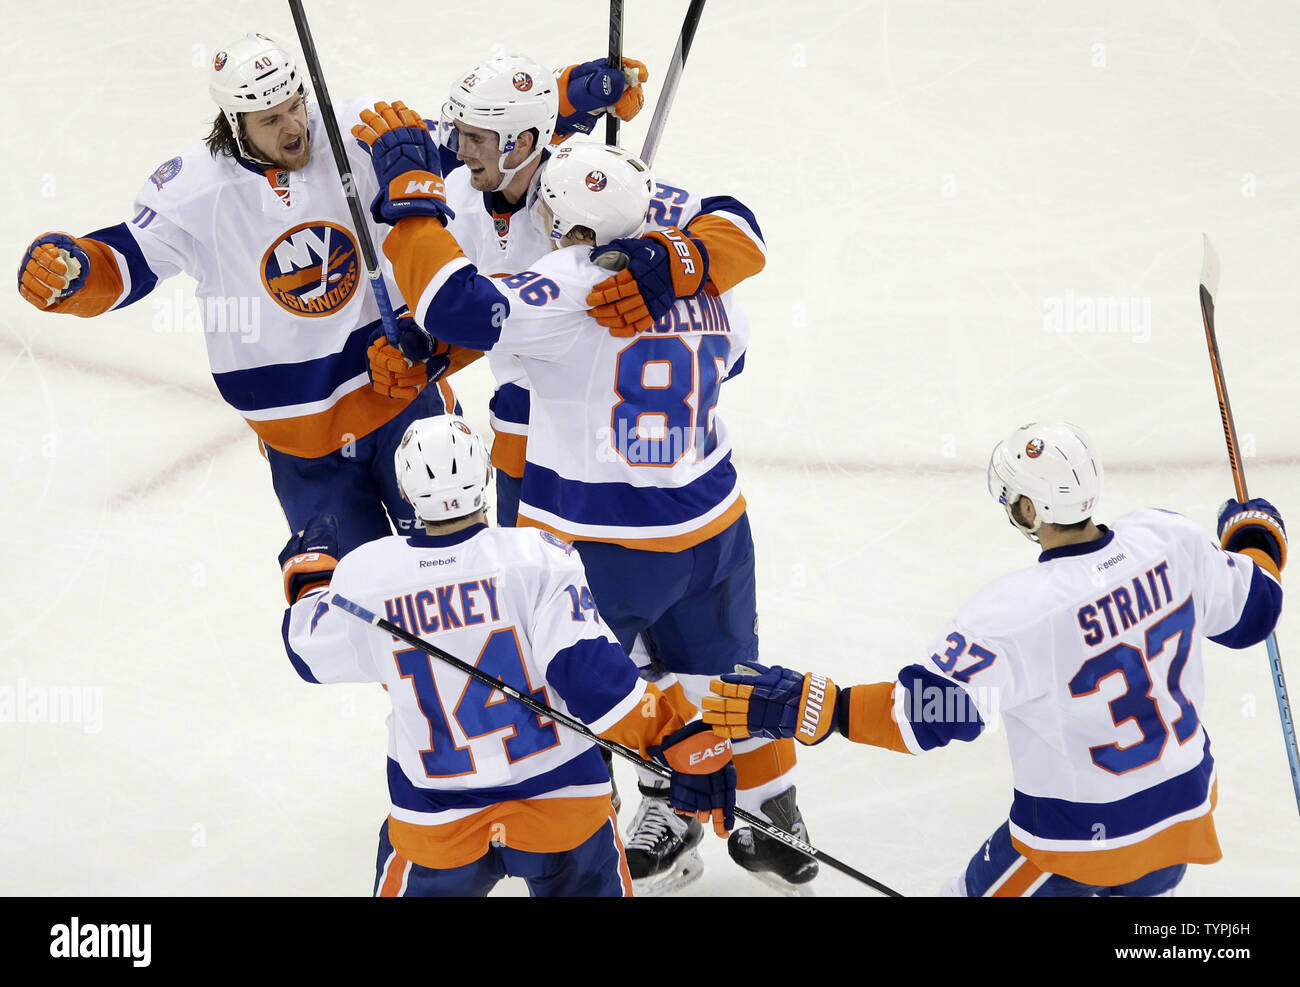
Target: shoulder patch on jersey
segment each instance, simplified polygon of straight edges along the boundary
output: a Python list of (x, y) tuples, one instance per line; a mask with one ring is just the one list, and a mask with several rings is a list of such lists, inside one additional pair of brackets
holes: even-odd
[(562, 550), (567, 555), (571, 554), (575, 549), (571, 544), (548, 531), (541, 530), (540, 535), (543, 541), (548, 543)]
[(182, 157), (178, 156), (163, 163), (149, 176), (156, 188), (161, 189), (164, 184), (174, 178), (181, 170), (183, 162)]

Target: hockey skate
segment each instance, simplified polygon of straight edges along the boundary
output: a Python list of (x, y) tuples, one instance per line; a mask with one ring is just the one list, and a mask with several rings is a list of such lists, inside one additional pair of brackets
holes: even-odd
[[(728, 839), (728, 851), (733, 860), (770, 887), (787, 896), (814, 896), (810, 882), (819, 874), (819, 863), (768, 835), (751, 827), (744, 827), (734, 831)], [(762, 812), (778, 827), (807, 842), (807, 829), (796, 802), (794, 786), (761, 804)]]
[(638, 784), (642, 799), (628, 832), (626, 856), (635, 896), (662, 895), (679, 889), (699, 878), (702, 874), (703, 862), (696, 848), (703, 836), (703, 828), (698, 821), (675, 813), (669, 805), (666, 789)]

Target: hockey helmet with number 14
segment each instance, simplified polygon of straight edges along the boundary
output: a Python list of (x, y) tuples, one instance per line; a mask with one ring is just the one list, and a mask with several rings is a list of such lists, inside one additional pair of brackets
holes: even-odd
[(483, 441), (462, 418), (454, 415), (441, 415), (412, 422), (406, 431), (394, 457), (399, 490), (421, 520), (430, 523), (441, 523), (466, 517), (486, 507), (485, 491), (491, 478), (492, 469)]
[[(1077, 426), (1063, 423), (1033, 423), (1020, 427), (993, 449), (988, 466), (988, 488), (993, 497), (1003, 504), (1013, 525), (1032, 540), (1037, 541), (1036, 533), (1041, 523), (1073, 524), (1090, 518), (1100, 494), (1102, 469), (1099, 457), (1091, 451), (1087, 438)], [(1022, 495), (1032, 501), (1036, 512), (1034, 524), (1027, 528), (1014, 516), (1014, 506)]]

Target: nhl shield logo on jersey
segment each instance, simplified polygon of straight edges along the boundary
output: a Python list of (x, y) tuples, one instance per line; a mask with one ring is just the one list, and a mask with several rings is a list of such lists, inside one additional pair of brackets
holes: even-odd
[(512, 78), (512, 83), (515, 88), (522, 92), (527, 92), (532, 88), (533, 84), (532, 76), (528, 73), (523, 71), (517, 71)]
[(358, 247), (350, 232), (337, 224), (324, 221), (316, 221), (298, 225), (278, 238), (265, 253), (262, 260), (262, 279), (267, 292), (277, 304), (293, 314), (308, 317), (319, 317), (336, 313), (350, 301), (360, 282), (361, 267)]
[(598, 170), (593, 170), (587, 174), (585, 181), (586, 187), (593, 192), (598, 192), (604, 189), (607, 184), (607, 178), (605, 174)]
[(161, 189), (165, 183), (176, 177), (182, 167), (182, 158), (178, 156), (163, 163), (149, 176), (156, 188)]
[(1044, 450), (1044, 441), (1038, 438), (1034, 438), (1027, 443), (1025, 450), (1027, 456), (1032, 459), (1038, 458)]

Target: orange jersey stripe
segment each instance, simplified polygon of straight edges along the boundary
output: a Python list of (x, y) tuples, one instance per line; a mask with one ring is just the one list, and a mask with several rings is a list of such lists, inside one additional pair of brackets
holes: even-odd
[(386, 865), (386, 871), (377, 896), (382, 897), (396, 897), (400, 894), (410, 862), (399, 853), (394, 851)]
[(284, 453), (304, 458), (314, 458), (331, 453), (379, 428), (403, 411), (412, 399), (386, 397), (378, 393), (367, 383), (342, 396), (331, 408), (309, 415), (263, 421), (248, 420), (249, 425), (266, 445)]
[(706, 213), (695, 218), (688, 225), (688, 234), (704, 243), (709, 257), (708, 286), (719, 295), (761, 271), (765, 265), (766, 259), (762, 251), (749, 235), (728, 219)]
[(491, 461), (493, 466), (516, 479), (522, 478), (526, 462), (526, 448), (527, 436), (508, 432), (502, 432), (494, 430), (494, 439), (491, 452)]
[(610, 822), (614, 840), (619, 856), (619, 869), (621, 881), (625, 897), (634, 897), (634, 891), (629, 867), (627, 863), (625, 849), (621, 841), (618, 830), (617, 815), (611, 802), (608, 818)]
[(909, 753), (899, 727), (894, 718), (894, 682), (852, 686), (849, 691), (849, 718), (848, 737), (852, 742), (872, 745), (904, 753)]
[(1183, 863), (1209, 864), (1218, 861), (1222, 855), (1211, 813), (1217, 802), (1217, 780), (1210, 796), (1210, 807), (1201, 817), (1176, 823), (1138, 843), (1123, 847), (1090, 851), (1048, 851), (1027, 846), (1012, 836), (1012, 843), (1016, 850), (1041, 868), (1090, 885), (1111, 886), (1127, 883), (1153, 871)]
[(992, 893), (991, 897), (1022, 897), (1038, 879), (1042, 877), (1044, 872), (1029, 860), (1025, 859), (1018, 865), (1013, 873)]
[(465, 866), (484, 855), (493, 841), (521, 851), (543, 853), (572, 850), (588, 839), (607, 821), (611, 808), (610, 794), (600, 796), (522, 800), (502, 802), (454, 822), (431, 826), (408, 823), (389, 816), (389, 838), (398, 853), (421, 866), (443, 869)]
[(439, 220), (431, 216), (414, 216), (400, 221), (387, 236), (383, 245), (384, 253), (392, 263), (395, 279), (408, 306), (414, 312), (428, 285), (448, 263), (465, 256), (455, 238), (443, 226)]
[(735, 753), (732, 760), (736, 768), (738, 789), (753, 789), (776, 779), (794, 768), (796, 764), (795, 744), (794, 739), (786, 738), (763, 745), (755, 750)]
[(577, 534), (563, 530), (527, 516), (525, 505), (521, 502), (517, 525), (522, 526), (535, 526), (551, 532), (570, 542), (581, 541), (612, 543), (639, 550), (663, 552), (678, 552), (694, 546), (719, 534), (740, 518), (745, 511), (746, 505), (743, 495), (738, 495), (736, 501), (725, 511), (711, 522), (691, 531), (679, 535), (659, 538), (609, 537), (596, 537), (584, 534)]
[(108, 311), (123, 294), (124, 286), (116, 258), (111, 248), (99, 241), (87, 238), (74, 238), (75, 242), (87, 253), (90, 263), (84, 284), (76, 293), (50, 306), (47, 311), (73, 315), (85, 318), (96, 316)]

